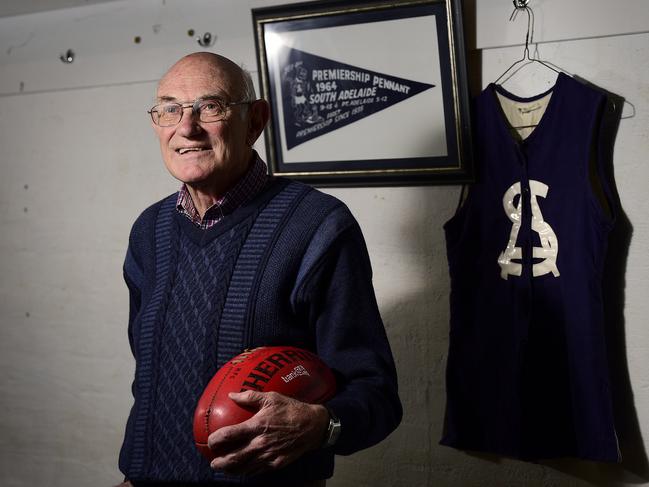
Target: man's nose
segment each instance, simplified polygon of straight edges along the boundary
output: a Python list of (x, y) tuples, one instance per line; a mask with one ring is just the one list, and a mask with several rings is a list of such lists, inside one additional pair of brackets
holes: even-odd
[(183, 115), (177, 127), (176, 132), (183, 136), (189, 136), (194, 135), (198, 133), (202, 130), (200, 125), (199, 114), (194, 111), (192, 106), (183, 106)]

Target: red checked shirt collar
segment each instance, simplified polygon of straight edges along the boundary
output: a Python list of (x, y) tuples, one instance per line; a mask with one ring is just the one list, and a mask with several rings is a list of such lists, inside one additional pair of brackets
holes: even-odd
[(184, 183), (178, 193), (176, 208), (181, 213), (202, 229), (208, 229), (219, 221), (225, 216), (254, 197), (265, 185), (268, 178), (266, 165), (257, 155), (255, 161), (252, 166), (234, 187), (227, 192), (215, 203), (206, 211), (202, 219), (192, 200), (188, 190)]

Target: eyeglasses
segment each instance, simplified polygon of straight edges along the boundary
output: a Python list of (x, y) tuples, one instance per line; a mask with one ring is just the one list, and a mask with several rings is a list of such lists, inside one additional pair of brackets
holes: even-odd
[(156, 105), (148, 111), (154, 123), (159, 126), (164, 127), (168, 127), (176, 125), (181, 121), (186, 108), (192, 108), (192, 115), (198, 114), (200, 122), (208, 123), (223, 120), (229, 107), (238, 105), (254, 103), (253, 101), (245, 100), (233, 102), (225, 102), (217, 98), (200, 98), (192, 103), (183, 103), (167, 102)]

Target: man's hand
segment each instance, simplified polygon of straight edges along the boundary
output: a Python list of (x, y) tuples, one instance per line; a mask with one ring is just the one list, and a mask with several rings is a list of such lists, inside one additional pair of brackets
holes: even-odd
[(275, 392), (264, 393), (253, 391), (247, 391), (240, 393), (232, 393), (228, 396), (241, 407), (258, 411), (252, 418), (240, 424), (221, 428), (208, 437), (208, 444), (216, 456), (211, 464), (212, 468), (224, 471), (231, 474), (255, 474), (284, 467), (308, 451), (320, 447), (324, 438), (330, 415), (324, 406), (304, 403)]

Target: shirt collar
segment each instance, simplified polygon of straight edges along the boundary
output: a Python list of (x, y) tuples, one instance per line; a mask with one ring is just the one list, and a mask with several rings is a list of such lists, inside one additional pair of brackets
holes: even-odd
[(250, 168), (239, 181), (208, 209), (202, 219), (195, 205), (185, 183), (178, 192), (176, 207), (179, 212), (187, 217), (195, 224), (203, 229), (209, 228), (240, 206), (252, 199), (265, 185), (268, 178), (266, 165), (255, 152), (255, 160)]

